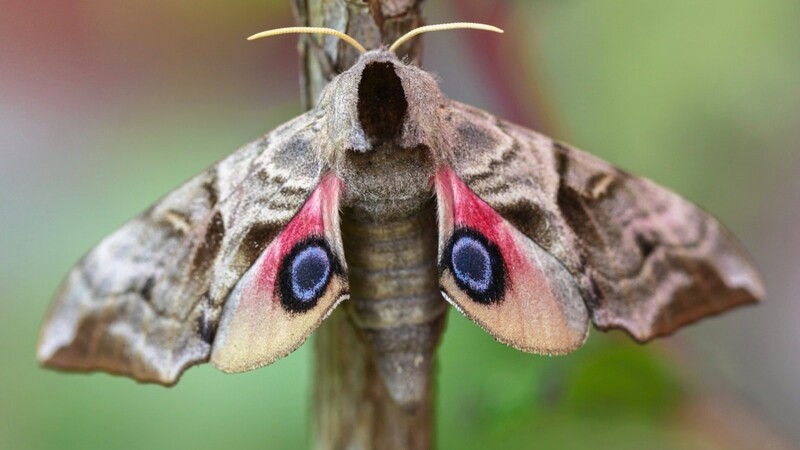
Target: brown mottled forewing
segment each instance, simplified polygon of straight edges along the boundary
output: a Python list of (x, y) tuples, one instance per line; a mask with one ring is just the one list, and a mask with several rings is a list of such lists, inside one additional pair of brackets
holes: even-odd
[(309, 113), (287, 123), (268, 135), (244, 147), (183, 185), (104, 240), (75, 266), (60, 287), (41, 332), (37, 358), (46, 366), (71, 370), (101, 370), (133, 377), (138, 380), (172, 385), (190, 365), (207, 361), (222, 307), (234, 285), (302, 205), (318, 181), (320, 171), (317, 154), (312, 143), (317, 129), (315, 118)]
[(561, 261), (577, 280), (595, 325), (601, 329), (622, 328), (641, 341), (668, 334), (683, 325), (736, 306), (761, 300), (765, 296), (761, 278), (750, 257), (732, 235), (715, 219), (689, 202), (648, 180), (630, 175), (591, 155), (556, 142), (535, 132), (503, 121), (487, 113), (453, 101), (450, 105), (450, 120), (457, 130), (452, 167), (470, 188), (517, 228)]

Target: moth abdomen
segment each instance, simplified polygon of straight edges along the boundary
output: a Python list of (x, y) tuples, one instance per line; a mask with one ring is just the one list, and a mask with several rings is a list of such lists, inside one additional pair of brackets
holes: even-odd
[[(392, 399), (403, 409), (410, 413), (415, 412), (430, 392), (431, 374), (436, 350), (444, 330), (446, 320), (445, 307), (441, 312), (429, 322), (413, 325), (404, 325), (383, 329), (361, 329), (360, 333), (363, 340), (367, 343), (374, 362)], [(439, 302), (444, 303), (440, 297)]]
[(437, 240), (435, 206), (430, 200), (419, 203), (416, 213), (403, 218), (380, 222), (362, 220), (349, 209), (344, 210), (342, 223), (343, 241), (349, 274), (351, 297), (345, 305), (352, 320), (366, 344), (392, 398), (405, 410), (413, 410), (427, 395), (433, 357), (444, 327), (447, 307), (439, 292), (437, 262)]

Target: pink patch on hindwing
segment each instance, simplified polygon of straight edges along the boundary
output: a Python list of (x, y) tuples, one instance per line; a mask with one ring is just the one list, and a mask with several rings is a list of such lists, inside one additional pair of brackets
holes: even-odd
[(343, 183), (332, 173), (324, 176), (301, 208), (263, 252), (229, 296), (220, 320), (219, 330), (213, 346), (211, 359), (215, 366), (226, 372), (239, 372), (266, 365), (296, 349), (333, 309), (341, 301), (347, 297), (347, 286), (339, 225), (339, 200)]
[(582, 344), (588, 330), (588, 314), (573, 278), (559, 261), (504, 219), (488, 204), (477, 196), (450, 167), (440, 167), (435, 176), (435, 183), (439, 209), (439, 221), (440, 287), (446, 299), (500, 341), (524, 351), (543, 354), (563, 354), (573, 350)]
[(508, 281), (512, 281), (524, 271), (526, 276), (535, 276), (529, 272), (534, 270), (525, 254), (520, 252), (518, 238), (513, 232), (511, 226), (485, 202), (472, 192), (459, 178), (451, 168), (443, 167), (436, 174), (437, 195), (440, 196), (440, 205), (446, 206), (440, 213), (442, 228), (449, 231), (447, 238), (456, 230), (465, 228), (476, 232), (485, 237), (487, 241), (496, 246), (502, 256), (503, 264), (506, 268)]
[(338, 204), (342, 183), (335, 175), (328, 175), (320, 182), (302, 208), (264, 252), (257, 262), (254, 276), (244, 288), (239, 308), (247, 309), (260, 306), (265, 301), (276, 305), (280, 303), (279, 286), (279, 270), (285, 258), (290, 254), (297, 244), (313, 239), (326, 242), (329, 248), (331, 242), (330, 235), (334, 225), (338, 228)]

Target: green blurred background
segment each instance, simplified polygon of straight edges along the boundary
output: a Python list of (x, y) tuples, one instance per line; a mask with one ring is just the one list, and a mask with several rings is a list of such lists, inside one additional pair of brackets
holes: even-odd
[[(498, 24), (508, 32), (500, 37), (467, 31), (427, 35), (425, 67), (439, 75), (446, 94), (555, 136), (674, 189), (717, 215), (741, 238), (764, 270), (769, 302), (705, 321), (648, 346), (635, 345), (622, 333), (592, 333), (586, 346), (570, 356), (550, 358), (526, 355), (500, 345), (455, 312), (451, 315), (438, 363), (437, 443), (440, 448), (581, 448), (654, 449), (793, 448), (800, 443), (800, 303), (800, 93), (800, 3), (796, 0), (560, 0), (516, 1), (430, 0), (426, 6), (429, 22), (472, 20)], [(287, 0), (216, 2), (177, 0), (62, 0), (58, 1), (0, 0), (0, 351), (0, 449), (128, 449), (303, 448), (310, 443), (311, 345), (267, 368), (229, 377), (206, 365), (190, 370), (172, 390), (102, 374), (68, 375), (41, 370), (33, 359), (38, 330), (52, 293), (70, 266), (92, 245), (169, 190), (229, 152), (301, 112), (295, 37), (246, 44), (244, 37), (256, 31), (294, 23)]]

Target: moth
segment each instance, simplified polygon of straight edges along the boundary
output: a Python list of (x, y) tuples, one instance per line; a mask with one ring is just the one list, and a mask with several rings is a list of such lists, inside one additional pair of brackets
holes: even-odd
[(394, 50), (419, 32), (468, 27), (501, 32), (492, 26), (464, 23), (418, 28), (389, 46), (368, 51), (350, 37), (332, 29), (296, 28), (273, 30), (253, 37), (298, 32), (334, 34), (360, 50), (360, 60), (329, 82), (316, 107), (242, 148), (172, 192), (103, 241), (77, 263), (59, 289), (43, 327), (37, 357), (47, 367), (83, 371), (100, 370), (171, 386), (189, 366), (209, 361), (224, 372), (241, 372), (267, 365), (297, 349), (340, 302), (368, 346), (392, 397), (399, 405), (412, 405), (422, 397), (449, 303), (503, 343), (526, 352), (551, 355), (573, 352), (585, 342), (591, 321), (600, 330), (619, 328), (642, 343), (709, 315), (763, 299), (764, 290), (759, 273), (745, 250), (717, 220), (687, 201), (645, 179), (633, 176), (594, 156), (444, 96), (432, 74), (397, 58)]

